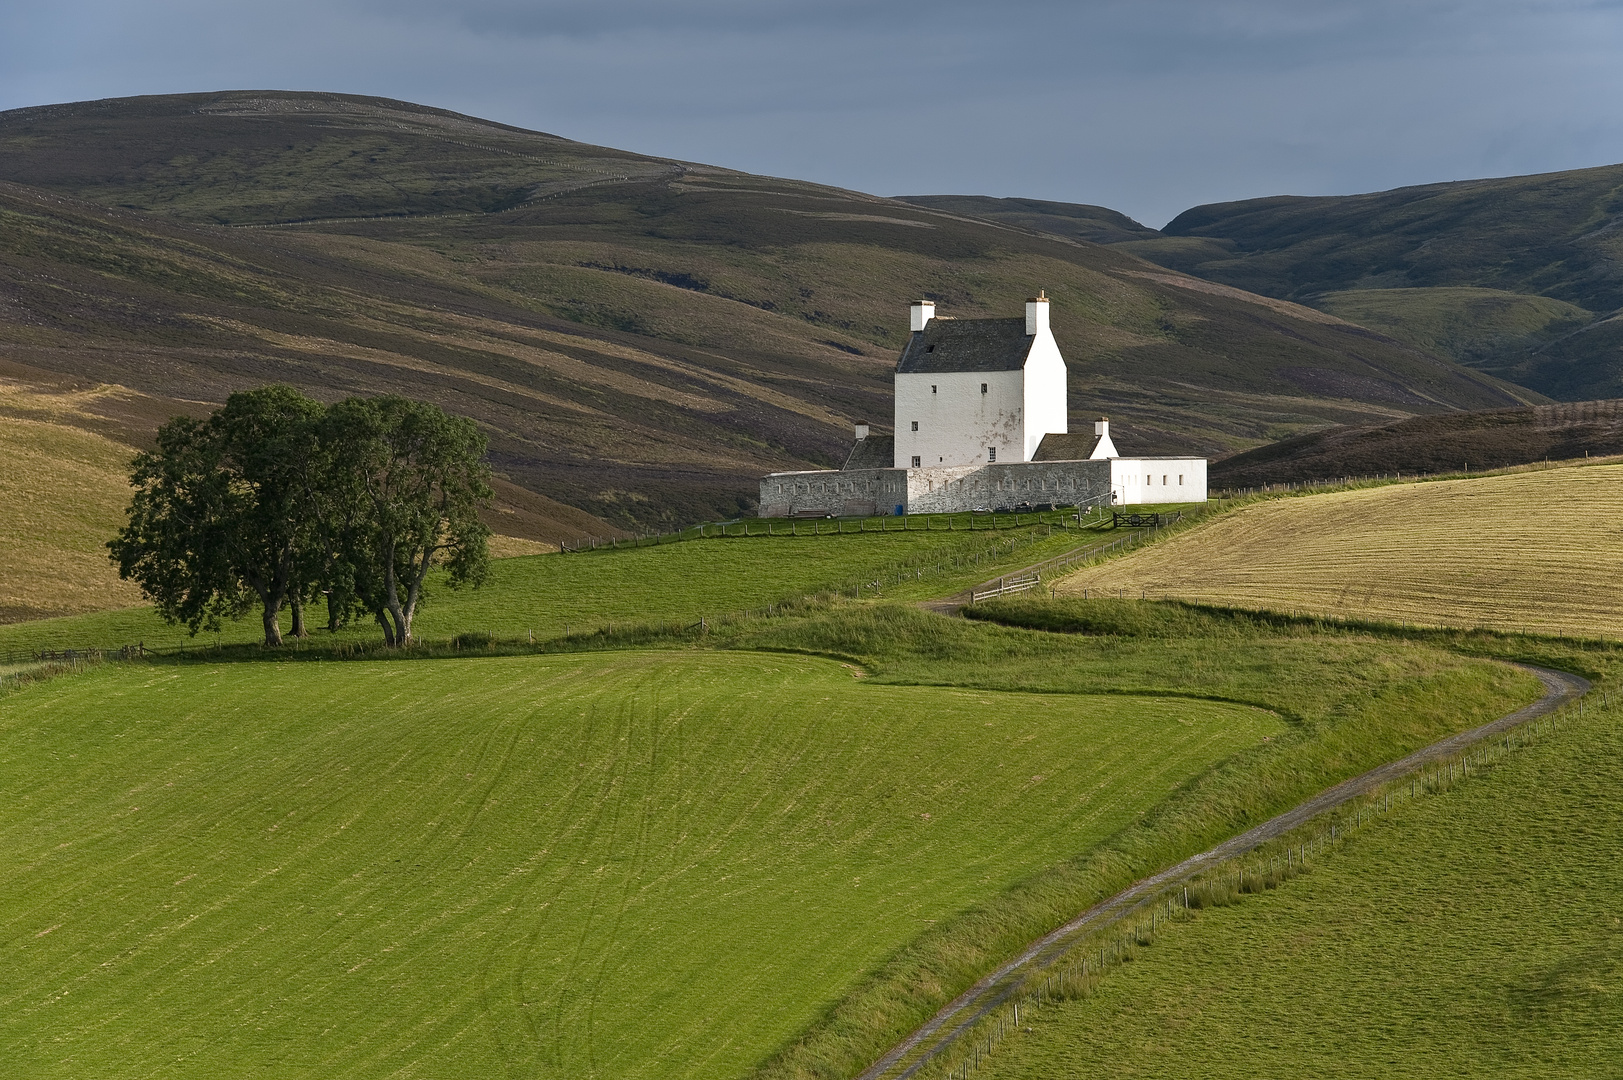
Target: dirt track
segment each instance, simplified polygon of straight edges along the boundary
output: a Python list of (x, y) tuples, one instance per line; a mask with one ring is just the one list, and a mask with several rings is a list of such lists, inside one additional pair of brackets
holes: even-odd
[(963, 1031), (1018, 990), (1027, 974), (1057, 957), (1078, 933), (1107, 925), (1129, 912), (1140, 900), (1238, 854), (1242, 854), (1288, 832), (1320, 814), (1370, 792), (1425, 765), (1452, 757), (1471, 745), (1506, 732), (1588, 692), (1591, 683), (1577, 675), (1520, 664), (1545, 684), (1546, 693), (1539, 701), (1482, 726), (1455, 735), (1331, 787), (1295, 807), (1212, 848), (1142, 880), (1094, 906), (1032, 944), (1018, 956), (983, 978), (859, 1075), (858, 1080), (878, 1080), (909, 1053), (934, 1040), (925, 1053), (892, 1079), (906, 1080), (956, 1040)]

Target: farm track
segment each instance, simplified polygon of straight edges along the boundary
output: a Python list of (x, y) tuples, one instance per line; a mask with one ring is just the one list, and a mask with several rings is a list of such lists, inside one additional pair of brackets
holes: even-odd
[(1577, 675), (1529, 665), (1517, 665), (1540, 679), (1547, 691), (1538, 701), (1483, 725), (1449, 737), (1324, 790), (1295, 807), (1216, 846), (1143, 879), (1087, 909), (1069, 922), (1032, 943), (1025, 951), (980, 980), (857, 1076), (857, 1080), (879, 1080), (912, 1052), (936, 1039), (918, 1059), (893, 1076), (893, 1080), (908, 1080), (984, 1016), (1018, 991), (1030, 974), (1043, 969), (1060, 957), (1078, 934), (1112, 924), (1133, 911), (1139, 902), (1204, 870), (1286, 834), (1319, 815), (1366, 794), (1425, 765), (1442, 761), (1481, 741), (1501, 735), (1587, 693), (1591, 682)]

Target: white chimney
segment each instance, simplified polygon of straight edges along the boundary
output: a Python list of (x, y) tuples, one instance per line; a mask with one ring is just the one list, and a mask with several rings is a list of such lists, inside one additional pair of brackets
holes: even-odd
[(1094, 431), (1099, 440), (1095, 447), (1090, 455), (1090, 460), (1097, 460), (1118, 457), (1120, 456), (1110, 439), (1108, 418), (1102, 418), (1094, 424)]
[(1025, 306), (1025, 334), (1031, 336), (1049, 330), (1049, 302), (1044, 293), (1040, 291), (1039, 297), (1028, 299)]
[(867, 438), (869, 434), (869, 424), (859, 422), (854, 425), (855, 431), (855, 438), (858, 440), (863, 440)]
[(911, 303), (911, 332), (918, 332), (924, 330), (926, 325), (935, 315), (935, 303), (925, 300), (919, 300)]

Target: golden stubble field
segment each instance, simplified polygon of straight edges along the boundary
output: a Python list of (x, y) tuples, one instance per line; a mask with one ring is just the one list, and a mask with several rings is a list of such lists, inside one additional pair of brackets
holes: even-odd
[(1396, 485), (1267, 501), (1238, 509), (1168, 541), (1079, 572), (1057, 584), (1060, 595), (1106, 594), (1180, 599), (1258, 609), (1374, 618), (1431, 625), (1470, 626), (1582, 635), (1623, 633), (1623, 464), (1568, 466), (1467, 479)]
[(141, 601), (138, 587), (120, 580), (102, 545), (115, 533), (130, 497), (127, 472), (134, 450), (108, 438), (64, 424), (0, 415), (0, 497), (7, 510), (0, 518), (0, 623), (126, 606)]

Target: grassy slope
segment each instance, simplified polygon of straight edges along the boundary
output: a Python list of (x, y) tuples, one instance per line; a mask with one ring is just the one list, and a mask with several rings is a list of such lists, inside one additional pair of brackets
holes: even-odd
[(466, 1075), (515, 1070), (580, 1076), (735, 1076), (815, 1019), (865, 972), (927, 927), (1110, 835), (1215, 760), (1284, 730), (1265, 710), (1197, 701), (1043, 697), (862, 684), (834, 662), (782, 657), (624, 653), (557, 658), (344, 665), (248, 665), (105, 670), (33, 689), (6, 703), (0, 928), (12, 958), (0, 979), (0, 1038), (13, 1075), (183, 1076), (266, 1070), (282, 1076)]
[(1623, 454), (1623, 401), (1616, 399), (1412, 418), (1378, 426), (1334, 428), (1282, 440), (1213, 462), (1208, 478), (1215, 491), (1331, 478), (1444, 473), (1544, 462)]
[(1593, 713), (1475, 779), (1377, 821), (1302, 875), (1269, 892), (1201, 913), (1193, 923), (1173, 923), (1125, 969), (1105, 979), (1090, 999), (1038, 1011), (1029, 1019), (1032, 1035), (1007, 1041), (978, 1074), (992, 1078), (1192, 1075), (1224, 1077), (1335, 1075), (1341, 1077), (1591, 1077), (1612, 1074), (1623, 1048), (1623, 935), (1615, 908), (1623, 871), (1618, 845), (1623, 809), (1615, 794), (1623, 781), (1623, 736), (1616, 712)]
[(796, 648), (859, 658), (882, 680), (1073, 692), (1143, 693), (1151, 686), (1182, 695), (1266, 704), (1291, 721), (1292, 731), (1176, 793), (1166, 805), (1101, 846), (1029, 880), (966, 918), (930, 931), (877, 972), (817, 1026), (760, 1072), (763, 1079), (851, 1076), (992, 967), (1075, 913), (1149, 872), (1201, 850), (1337, 781), (1505, 711), (1512, 702), (1535, 698), (1538, 687), (1519, 672), (1462, 663), (1458, 656), (1413, 642), (1251, 622), (1242, 617), (1181, 612), (1161, 606), (1093, 602), (1083, 608), (1109, 610), (1089, 634), (1053, 634), (1024, 628), (1030, 609), (1051, 610), (1056, 604), (1025, 598), (983, 606), (983, 613), (1017, 625), (989, 626), (889, 607), (847, 611), (741, 632), (740, 642), (757, 647)]
[[(504, 559), (492, 565), (490, 580), (481, 589), (455, 592), (433, 582), (415, 629), (424, 638), (445, 638), (470, 630), (506, 637), (550, 637), (619, 623), (688, 623), (802, 598), (831, 589), (849, 590), (860, 583), (864, 597), (940, 595), (1090, 543), (1097, 534), (1029, 527), (1005, 531), (926, 531), (787, 537), (712, 538), (630, 550), (605, 550)], [(0, 649), (111, 646), (142, 642), (152, 648), (217, 641), (211, 633), (192, 639), (182, 627), (169, 627), (147, 606), (0, 626)], [(252, 642), (260, 636), (256, 617), (225, 624), (220, 642)], [(362, 624), (342, 633), (342, 640), (371, 641), (379, 636), (375, 626)], [(324, 626), (323, 609), (312, 620)], [(907, 580), (894, 582), (898, 570)]]
[[(1516, 403), (1498, 384), (1389, 339), (1303, 309), (1208, 286), (1143, 263), (1121, 251), (824, 187), (641, 158), (408, 105), (330, 95), (215, 94), (21, 110), (0, 117), (0, 253), (4, 358), (177, 398), (211, 401), (242, 385), (284, 378), (324, 395), (388, 387), (476, 417), (491, 433), (497, 466), (518, 484), (625, 524), (715, 516), (748, 504), (759, 471), (837, 462), (848, 444), (849, 421), (889, 415), (889, 370), (904, 333), (899, 304), (926, 293), (957, 315), (1006, 314), (1039, 284), (1055, 299), (1054, 325), (1073, 366), (1071, 411), (1080, 419), (1103, 410), (1118, 418), (1123, 450), (1228, 449), (1326, 424)], [(297, 228), (231, 228), (281, 217), (315, 217)]]
[(1231, 605), (1457, 626), (1484, 626), (1581, 635), (1612, 635), (1623, 629), (1623, 594), (1617, 586), (1622, 569), (1612, 531), (1619, 512), (1623, 465), (1568, 466), (1477, 478), (1394, 485), (1263, 501), (1240, 508), (1156, 546), (1077, 573), (1058, 584), (1061, 595), (1128, 593)]
[[(722, 629), (718, 644), (848, 655), (872, 666), (875, 684), (814, 661), (688, 652), (445, 662), (131, 667), (35, 687), (6, 701), (8, 789), (21, 792), (3, 850), (41, 853), (1, 907), (29, 956), (9, 990), (35, 1005), (10, 1013), (10, 1053), (41, 1075), (140, 1066), (176, 1051), (143, 1031), (206, 1031), (181, 1049), (198, 1072), (218, 1067), (217, 1054), (258, 1056), (288, 1075), (365, 1075), (429, 1053), (459, 1072), (498, 1060), (560, 1062), (573, 1074), (633, 1075), (653, 1052), (709, 1075), (746, 1068), (820, 1015), (826, 1016), (770, 1070), (776, 1075), (831, 1075), (812, 1061), (858, 1063), (997, 958), (1114, 883), (1369, 762), (1497, 713), (1530, 693), (1525, 677), (1410, 643), (1221, 622), (1092, 640), (946, 620), (906, 608), (867, 605)], [(1109, 829), (1045, 839), (1117, 782), (1056, 785), (1055, 762), (1095, 761), (1111, 735), (1074, 727), (1087, 714), (1148, 723), (1215, 697), (1267, 705), (1279, 716), (1269, 742), (1247, 727), (1232, 766), (1188, 782), (1165, 775)], [(896, 809), (902, 833), (946, 813), (977, 839), (929, 844), (921, 863), (874, 810), (894, 792), (929, 790), (945, 805)], [(602, 993), (546, 997), (555, 964), (585, 972)], [(681, 871), (683, 827), (709, 838), (703, 870)], [(1018, 763), (985, 747), (1019, 714)], [(73, 915), (78, 906), (133, 912), (112, 928)], [(829, 911), (838, 926), (819, 937), (789, 917)], [(896, 899), (853, 907), (855, 877)], [(675, 942), (648, 937), (642, 919), (692, 930)], [(1002, 766), (1021, 777), (1018, 789), (975, 778)], [(659, 720), (679, 717), (685, 734), (652, 742)], [(783, 964), (795, 947), (839, 962)], [(786, 898), (766, 880), (787, 872), (801, 893)], [(1120, 706), (1052, 695), (1103, 690)], [(52, 1000), (39, 992), (70, 977), (73, 995)], [(741, 805), (755, 806), (755, 827), (725, 818)], [(681, 974), (692, 970), (752, 972), (711, 981)], [(293, 698), (322, 703), (308, 710), (264, 705)]]

